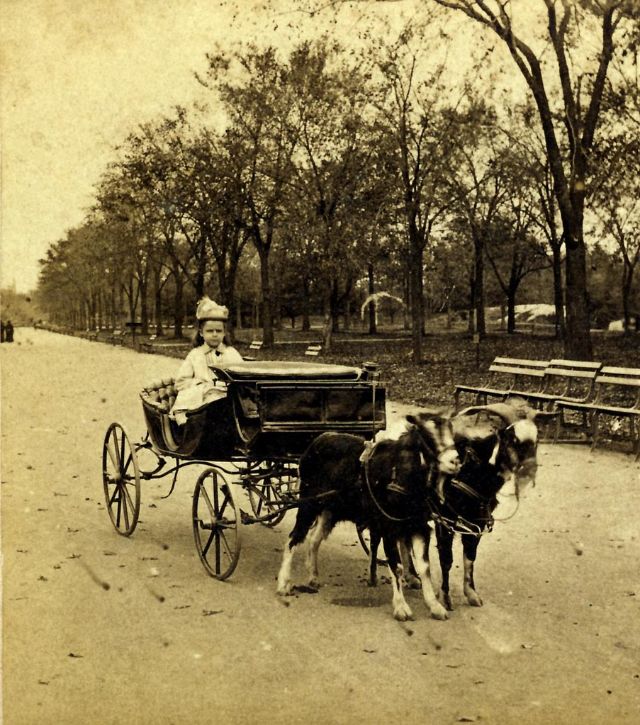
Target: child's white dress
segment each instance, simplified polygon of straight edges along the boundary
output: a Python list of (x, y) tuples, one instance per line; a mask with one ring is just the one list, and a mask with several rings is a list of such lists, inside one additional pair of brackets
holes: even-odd
[(175, 385), (178, 392), (171, 414), (180, 425), (186, 423), (186, 411), (196, 409), (204, 404), (226, 396), (226, 384), (217, 378), (211, 367), (223, 368), (231, 364), (242, 361), (242, 355), (234, 348), (220, 343), (217, 349), (211, 349), (206, 343), (193, 349), (187, 356), (181, 365), (176, 376)]

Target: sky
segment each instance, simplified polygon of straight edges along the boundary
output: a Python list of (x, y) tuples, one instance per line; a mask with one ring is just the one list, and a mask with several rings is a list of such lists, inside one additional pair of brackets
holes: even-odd
[[(26, 292), (37, 287), (38, 260), (44, 256), (49, 245), (62, 238), (67, 230), (81, 223), (93, 199), (93, 188), (114, 154), (113, 147), (140, 123), (158, 118), (177, 104), (185, 105), (202, 96), (203, 90), (194, 77), (194, 71), (205, 69), (205, 54), (218, 42), (225, 46), (252, 39), (284, 47), (303, 35), (317, 33), (323, 26), (336, 29), (335, 14), (327, 12), (313, 18), (299, 9), (314, 0), (2, 0), (0, 29), (2, 186), (1, 207), (0, 288), (15, 285), (18, 291)], [(372, 18), (363, 14), (364, 2), (340, 9), (340, 39), (352, 38)], [(377, 3), (377, 10), (398, 23), (414, 14), (421, 0), (405, 0), (401, 2)]]

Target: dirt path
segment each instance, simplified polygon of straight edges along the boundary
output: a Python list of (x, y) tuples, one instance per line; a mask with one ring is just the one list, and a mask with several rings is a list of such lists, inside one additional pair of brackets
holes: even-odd
[[(323, 586), (319, 592), (283, 600), (275, 595), (275, 577), (293, 513), (273, 531), (257, 525), (243, 527), (243, 549), (239, 566), (229, 583), (208, 578), (195, 553), (190, 524), (190, 500), (196, 472), (186, 473), (171, 498), (161, 501), (170, 481), (144, 487), (140, 527), (129, 540), (114, 534), (103, 504), (100, 460), (103, 435), (110, 421), (120, 420), (137, 440), (145, 430), (136, 392), (146, 380), (173, 373), (177, 361), (39, 331), (18, 330), (14, 346), (1, 345), (2, 403), (3, 705), (6, 725), (62, 723), (138, 724), (199, 723), (434, 723), (632, 723), (640, 710), (640, 523), (640, 473), (630, 456), (600, 450), (593, 457), (584, 448), (542, 446), (539, 485), (529, 492), (516, 515), (501, 524), (482, 542), (476, 580), (486, 606), (473, 610), (462, 601), (460, 566), (452, 583), (456, 609), (448, 623), (428, 619), (418, 591), (409, 593), (417, 620), (402, 626), (391, 617), (389, 585), (370, 590), (364, 584), (366, 561), (350, 526), (336, 530), (321, 552)], [(509, 517), (515, 500), (506, 496), (496, 516)], [(302, 561), (296, 575), (303, 582)]]

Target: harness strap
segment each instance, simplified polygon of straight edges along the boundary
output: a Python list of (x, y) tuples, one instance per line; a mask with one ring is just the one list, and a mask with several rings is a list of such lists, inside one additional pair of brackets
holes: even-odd
[(490, 500), (481, 495), (476, 491), (464, 482), (454, 478), (455, 479), (451, 479), (451, 485), (458, 489), (467, 495), (478, 500), (485, 502)]

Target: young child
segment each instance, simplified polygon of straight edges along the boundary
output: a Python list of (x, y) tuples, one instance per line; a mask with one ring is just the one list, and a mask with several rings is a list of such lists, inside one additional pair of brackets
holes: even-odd
[(194, 341), (194, 349), (190, 351), (178, 370), (175, 381), (175, 386), (178, 391), (171, 413), (178, 424), (184, 424), (186, 420), (186, 411), (197, 408), (204, 404), (226, 396), (226, 386), (217, 379), (211, 367), (223, 368), (236, 362), (242, 361), (242, 357), (236, 349), (225, 344), (225, 323), (228, 318), (228, 308), (219, 305), (207, 297), (203, 297), (198, 304), (196, 311), (196, 317), (198, 321), (198, 332)]

